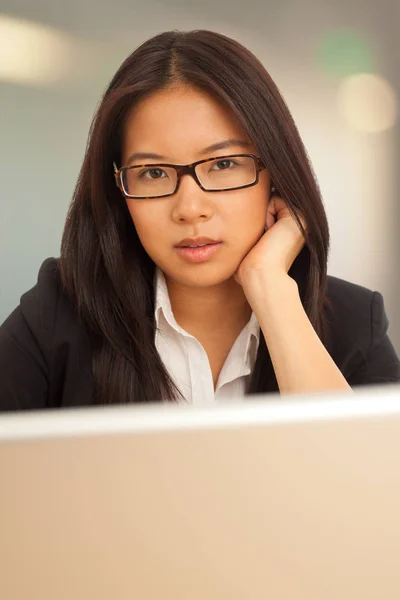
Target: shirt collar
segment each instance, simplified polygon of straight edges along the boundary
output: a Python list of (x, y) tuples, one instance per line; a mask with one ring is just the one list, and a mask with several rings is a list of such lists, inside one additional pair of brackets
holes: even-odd
[(168, 324), (176, 331), (187, 337), (191, 337), (184, 329), (180, 327), (175, 318), (172, 309), (165, 277), (161, 269), (156, 266), (155, 279), (155, 318), (157, 330), (158, 331), (162, 329), (162, 323), (161, 314)]
[(155, 284), (155, 318), (158, 323), (160, 311), (168, 310), (172, 312), (168, 291), (164, 275), (162, 271), (157, 266), (156, 268), (154, 280)]
[[(156, 266), (155, 279), (155, 318), (157, 330), (161, 328), (161, 321), (160, 316), (162, 314), (169, 325), (176, 331), (187, 337), (192, 337), (185, 330), (180, 327), (175, 318), (172, 309), (165, 277), (161, 269)], [(244, 352), (243, 356), (247, 367), (251, 370), (255, 362), (259, 344), (260, 334), (260, 327), (256, 316), (253, 311), (250, 318), (245, 328), (246, 330), (245, 337)]]
[(247, 338), (245, 349), (245, 354), (247, 366), (252, 369), (255, 363), (260, 339), (260, 326), (257, 318), (254, 312), (252, 312), (250, 319), (246, 327), (248, 327)]

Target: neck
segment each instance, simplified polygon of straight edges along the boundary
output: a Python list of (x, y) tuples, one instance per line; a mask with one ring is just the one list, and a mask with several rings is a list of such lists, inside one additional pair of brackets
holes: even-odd
[(167, 279), (166, 280), (172, 309), (176, 320), (181, 327), (190, 333), (198, 331), (209, 332), (224, 329), (241, 331), (250, 318), (252, 312), (242, 288), (233, 278), (217, 285), (205, 288), (189, 287)]

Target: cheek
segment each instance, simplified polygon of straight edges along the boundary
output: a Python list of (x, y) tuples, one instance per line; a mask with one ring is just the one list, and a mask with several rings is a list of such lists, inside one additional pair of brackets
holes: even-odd
[(236, 233), (241, 239), (257, 237), (263, 230), (265, 226), (267, 213), (268, 201), (268, 195), (267, 191), (255, 189), (253, 193), (247, 193), (232, 199), (226, 212), (226, 220), (231, 223), (232, 228), (234, 228)]
[(127, 206), (140, 241), (145, 249), (149, 254), (153, 254), (160, 245), (159, 243), (165, 235), (165, 216), (160, 205), (158, 206), (151, 205), (145, 206), (141, 204), (130, 205), (128, 202)]

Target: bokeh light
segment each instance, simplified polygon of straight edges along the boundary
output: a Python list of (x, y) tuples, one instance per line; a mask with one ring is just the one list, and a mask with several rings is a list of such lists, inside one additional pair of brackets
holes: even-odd
[(338, 108), (342, 116), (350, 127), (357, 130), (372, 133), (379, 133), (389, 129), (395, 125), (397, 117), (397, 100), (395, 91), (387, 80), (376, 74), (368, 73), (364, 73), (345, 78), (340, 84), (337, 97)]
[(54, 29), (35, 23), (0, 14), (0, 80), (15, 83), (31, 85), (38, 85), (54, 83), (62, 80), (71, 69), (73, 63), (72, 58), (73, 42), (64, 34)]
[(317, 62), (321, 69), (327, 74), (339, 77), (346, 77), (353, 74), (371, 72), (376, 69), (375, 61), (374, 57), (367, 41), (359, 32), (349, 29), (341, 29), (333, 31), (322, 39), (317, 46)]

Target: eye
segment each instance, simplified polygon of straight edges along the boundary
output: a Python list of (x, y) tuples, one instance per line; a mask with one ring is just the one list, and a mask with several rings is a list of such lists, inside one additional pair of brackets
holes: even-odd
[(231, 164), (234, 165), (238, 164), (237, 162), (231, 159), (224, 159), (217, 161), (212, 165), (212, 169), (216, 166), (221, 166), (221, 168), (218, 168), (214, 170), (229, 170)]
[[(160, 179), (167, 175), (165, 171), (159, 167), (155, 167), (150, 169), (146, 169), (142, 171), (138, 174), (138, 177), (142, 178), (153, 179)], [(149, 174), (149, 177), (147, 177), (147, 174)]]

